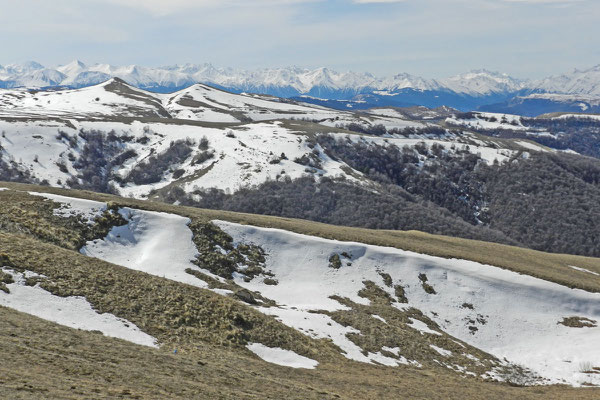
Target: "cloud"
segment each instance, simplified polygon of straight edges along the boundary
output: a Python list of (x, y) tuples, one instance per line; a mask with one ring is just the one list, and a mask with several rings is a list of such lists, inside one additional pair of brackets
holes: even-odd
[(354, 3), (362, 4), (377, 3), (395, 3), (404, 2), (407, 0), (353, 0)]
[(419, 75), (444, 76), (475, 68), (498, 69), (516, 75), (538, 76), (558, 73), (575, 65), (594, 65), (598, 63), (598, 50), (593, 40), (581, 40), (600, 35), (597, 17), (600, 12), (600, 1), (582, 0), (248, 0), (55, 0), (51, 2), (36, 0), (0, 0), (0, 6), (12, 11), (0, 15), (0, 33), (4, 39), (0, 64), (30, 59), (49, 65), (62, 63), (72, 58), (117, 64), (160, 65), (187, 62), (211, 62), (217, 65), (244, 68), (254, 68), (296, 65), (311, 67), (326, 66), (341, 70), (351, 69), (385, 75), (404, 71)]
[(194, 9), (211, 8), (251, 7), (260, 6), (279, 6), (300, 3), (306, 3), (322, 1), (323, 0), (167, 0), (96, 0), (102, 2), (107, 2), (115, 5), (127, 7), (148, 12), (156, 16), (165, 16), (175, 14)]
[(588, 0), (502, 0), (503, 2), (512, 3), (538, 4), (567, 4), (580, 3)]

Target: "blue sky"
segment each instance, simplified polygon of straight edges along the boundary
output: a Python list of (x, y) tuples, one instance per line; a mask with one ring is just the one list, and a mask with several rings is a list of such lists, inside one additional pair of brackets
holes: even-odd
[(600, 1), (592, 0), (245, 0), (0, 0), (1, 64), (33, 60), (52, 66), (79, 59), (87, 63), (138, 64), (153, 66), (191, 62), (251, 69), (295, 65), (311, 68), (325, 66), (338, 70), (368, 71), (378, 75), (390, 75), (401, 72), (436, 78), (480, 68), (502, 71), (518, 77), (536, 78), (600, 64)]

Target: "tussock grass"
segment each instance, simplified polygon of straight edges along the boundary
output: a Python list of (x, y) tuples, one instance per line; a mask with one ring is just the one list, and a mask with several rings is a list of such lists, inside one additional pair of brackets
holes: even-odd
[(562, 321), (557, 323), (568, 327), (577, 328), (585, 328), (587, 327), (592, 328), (597, 326), (597, 321), (588, 318), (582, 317), (573, 316), (569, 317), (564, 317)]
[[(9, 274), (1, 270), (0, 271), (0, 291), (2, 291), (6, 293), (10, 293), (10, 291), (6, 285), (14, 282), (12, 275)], [(0, 267), (2, 267), (1, 263)]]
[(444, 368), (422, 370), (406, 367), (389, 368), (347, 361), (343, 365), (323, 363), (315, 370), (296, 370), (266, 363), (249, 354), (230, 348), (198, 343), (195, 354), (152, 349), (94, 333), (66, 328), (50, 322), (0, 306), (0, 399), (79, 399), (83, 398), (106, 399), (122, 398), (131, 399), (316, 399), (324, 400), (343, 399), (451, 399), (500, 400), (516, 398), (526, 400), (578, 399), (585, 400), (598, 398), (600, 390), (592, 388), (582, 390), (558, 386), (550, 387), (520, 388), (463, 378)]

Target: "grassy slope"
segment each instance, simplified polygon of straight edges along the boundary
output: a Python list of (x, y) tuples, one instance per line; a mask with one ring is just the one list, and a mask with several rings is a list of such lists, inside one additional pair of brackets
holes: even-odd
[(517, 388), (495, 383), (488, 383), (463, 378), (456, 374), (442, 370), (431, 371), (400, 367), (392, 368), (349, 362), (341, 368), (325, 364), (314, 370), (297, 370), (276, 366), (226, 348), (198, 343), (198, 351), (192, 355), (152, 349), (93, 333), (66, 328), (19, 312), (0, 307), (0, 352), (3, 356), (0, 365), (0, 397), (14, 399), (143, 398), (268, 399), (391, 399), (396, 398), (427, 399), (504, 399), (508, 398), (531, 399), (592, 399), (598, 396), (598, 390), (555, 387)]
[(447, 258), (459, 258), (492, 265), (541, 278), (574, 288), (578, 288), (594, 292), (600, 292), (600, 277), (588, 273), (575, 270), (569, 266), (574, 266), (600, 273), (600, 259), (573, 255), (546, 253), (528, 249), (486, 242), (435, 235), (414, 231), (392, 231), (334, 226), (310, 221), (259, 215), (183, 207), (124, 198), (84, 191), (77, 191), (46, 187), (0, 182), (0, 187), (46, 192), (103, 201), (114, 201), (120, 204), (134, 206), (139, 208), (173, 213), (203, 219), (221, 219), (246, 224), (283, 229), (304, 234), (345, 241), (352, 241), (397, 248)]
[[(100, 311), (110, 312), (131, 321), (159, 339), (165, 345), (159, 350), (147, 348), (97, 334), (69, 329), (0, 306), (0, 351), (3, 356), (0, 366), (0, 398), (265, 398), (357, 398), (471, 398), (476, 399), (527, 398), (597, 398), (599, 390), (556, 387), (519, 388), (461, 376), (441, 367), (418, 369), (407, 367), (389, 368), (349, 361), (337, 354), (326, 341), (315, 341), (236, 301), (207, 291), (85, 257), (74, 251), (17, 234), (1, 233), (0, 251), (7, 254), (15, 265), (47, 275), (51, 283), (46, 288), (63, 295), (83, 295)], [(97, 199), (112, 200), (153, 209), (180, 213), (199, 218), (219, 218), (281, 228), (350, 240), (362, 239), (375, 243), (387, 239), (398, 246), (433, 251), (466, 251), (482, 243), (470, 241), (457, 245), (454, 239), (411, 232), (406, 233), (349, 229), (295, 220), (191, 209), (87, 193), (17, 185), (9, 185), (15, 188), (54, 192)], [(242, 348), (245, 341), (255, 341), (291, 349), (322, 362), (316, 371), (295, 370), (264, 363)], [(1, 205), (5, 208), (11, 204), (11, 200), (27, 202), (29, 196), (12, 192), (0, 192)], [(68, 227), (58, 227), (52, 232), (62, 244), (69, 243)], [(24, 211), (23, 219), (32, 219), (32, 215)], [(34, 197), (37, 207), (46, 203)], [(38, 224), (43, 232), (48, 226)], [(568, 260), (584, 257), (566, 256)]]

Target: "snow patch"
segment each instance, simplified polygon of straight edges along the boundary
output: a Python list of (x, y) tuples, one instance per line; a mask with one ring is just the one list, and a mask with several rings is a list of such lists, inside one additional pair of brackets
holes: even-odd
[(106, 204), (101, 202), (58, 195), (48, 193), (32, 192), (27, 192), (31, 195), (43, 197), (52, 201), (63, 204), (62, 206), (54, 210), (53, 214), (57, 216), (64, 217), (79, 216), (90, 224), (106, 210)]
[(283, 366), (294, 368), (315, 369), (319, 363), (318, 361), (302, 356), (292, 351), (274, 347), (276, 348), (268, 347), (259, 343), (249, 343), (246, 347), (260, 358), (267, 362)]
[(62, 297), (56, 296), (38, 286), (25, 286), (25, 279), (32, 276), (40, 276), (29, 272), (22, 274), (6, 268), (2, 268), (3, 271), (12, 275), (15, 282), (7, 285), (10, 293), (0, 292), (0, 305), (20, 311), (50, 321), (72, 328), (91, 331), (95, 330), (101, 332), (106, 336), (118, 338), (134, 343), (146, 346), (157, 347), (157, 340), (143, 332), (131, 322), (108, 313), (101, 314), (96, 312), (85, 298), (80, 296)]
[(442, 335), (440, 332), (432, 330), (423, 322), (419, 320), (415, 319), (411, 317), (411, 318), (408, 319), (412, 322), (408, 326), (418, 331), (422, 334), (428, 333), (429, 334), (438, 335)]
[(441, 355), (445, 357), (449, 357), (452, 356), (452, 352), (448, 350), (444, 349), (434, 345), (430, 344), (429, 347), (431, 348)]
[(372, 317), (378, 320), (382, 321), (382, 322), (387, 324), (386, 320), (380, 316), (378, 315), (372, 315)]
[(573, 269), (581, 272), (585, 272), (593, 275), (600, 276), (600, 273), (594, 272), (587, 269), (574, 266), (568, 266)]
[(516, 141), (517, 144), (525, 148), (536, 151), (541, 151), (545, 152), (548, 150), (541, 146), (536, 144), (524, 141)]
[(207, 288), (209, 284), (184, 271), (188, 268), (201, 270), (191, 262), (199, 254), (192, 240), (193, 233), (188, 226), (190, 219), (178, 215), (127, 208), (123, 208), (118, 212), (130, 223), (126, 225), (113, 227), (106, 238), (88, 242), (81, 250), (82, 254), (100, 259), (129, 268), (202, 288)]

